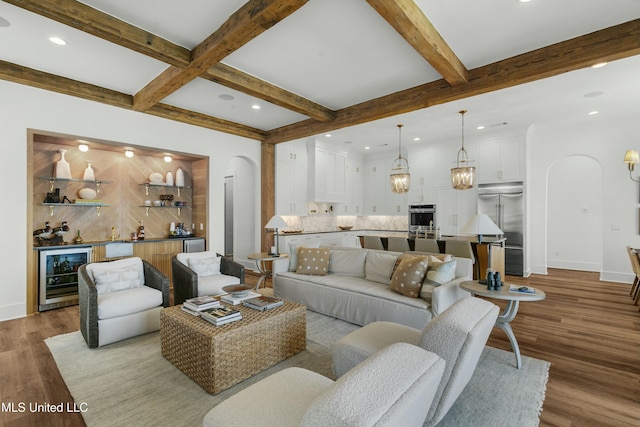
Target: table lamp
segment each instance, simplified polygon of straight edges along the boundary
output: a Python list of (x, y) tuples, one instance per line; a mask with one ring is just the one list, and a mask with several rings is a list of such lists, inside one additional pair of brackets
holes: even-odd
[(279, 256), (278, 237), (278, 229), (288, 227), (288, 225), (281, 216), (275, 214), (268, 222), (265, 226), (265, 229), (274, 229), (275, 237), (276, 249), (275, 254), (269, 254), (272, 255)]

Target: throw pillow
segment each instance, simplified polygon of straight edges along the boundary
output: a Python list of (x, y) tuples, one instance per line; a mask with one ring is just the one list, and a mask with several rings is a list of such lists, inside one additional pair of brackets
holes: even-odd
[(365, 259), (367, 255), (367, 249), (351, 250), (345, 250), (331, 249), (330, 252), (329, 269), (329, 273), (337, 274), (361, 278), (365, 278)]
[(389, 285), (394, 267), (398, 258), (397, 255), (379, 251), (369, 250), (367, 253), (365, 267), (366, 280)]
[[(295, 243), (289, 243), (289, 271), (294, 272), (297, 270), (298, 262), (298, 255), (297, 253), (298, 249), (298, 245)], [(303, 245), (299, 247), (304, 247), (317, 248), (320, 246), (319, 242), (317, 243), (308, 243)]]
[(422, 284), (428, 268), (428, 259), (423, 256), (417, 256), (405, 254), (399, 257), (399, 263), (392, 276), (391, 280), (390, 289), (407, 297), (417, 298), (419, 297)]
[(420, 298), (430, 303), (432, 299), (432, 293), (435, 288), (445, 283), (447, 283), (455, 279), (456, 261), (452, 260), (453, 261), (438, 263), (431, 263), (427, 271), (420, 293)]
[(134, 288), (141, 286), (138, 269), (134, 266), (126, 266), (124, 267), (116, 267), (104, 270), (98, 274), (94, 273), (94, 277), (97, 291), (98, 294), (104, 294)]
[(329, 266), (330, 254), (330, 250), (323, 248), (298, 248), (298, 265), (295, 273), (313, 275), (327, 275)]
[(197, 275), (199, 277), (207, 277), (220, 274), (220, 265), (221, 261), (220, 257), (212, 256), (213, 257), (201, 258), (191, 258), (188, 260), (189, 266)]

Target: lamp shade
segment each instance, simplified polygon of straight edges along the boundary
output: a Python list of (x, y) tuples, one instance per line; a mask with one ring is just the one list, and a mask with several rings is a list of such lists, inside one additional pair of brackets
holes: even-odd
[(484, 235), (496, 235), (503, 234), (503, 231), (485, 214), (476, 214), (468, 221), (462, 229), (461, 232), (465, 234)]
[(285, 228), (289, 226), (288, 225), (282, 217), (278, 215), (274, 215), (268, 222), (265, 226), (264, 228), (275, 229)]

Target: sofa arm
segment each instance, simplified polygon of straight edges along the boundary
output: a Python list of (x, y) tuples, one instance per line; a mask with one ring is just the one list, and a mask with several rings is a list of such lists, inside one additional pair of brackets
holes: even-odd
[(221, 273), (227, 275), (237, 277), (240, 281), (241, 285), (245, 283), (245, 269), (242, 265), (237, 262), (235, 262), (232, 258), (220, 255), (221, 257), (221, 265), (220, 269)]
[(170, 289), (170, 283), (168, 278), (154, 266), (148, 262), (142, 259), (143, 264), (144, 272), (145, 285), (152, 288), (156, 289), (162, 292), (163, 298), (163, 306), (167, 308), (170, 304), (170, 297), (169, 293)]
[(462, 289), (459, 285), (461, 282), (471, 280), (466, 277), (461, 277), (433, 289), (431, 308), (433, 315), (436, 316), (445, 310), (459, 300), (471, 296), (470, 293)]
[(80, 330), (89, 348), (94, 348), (98, 347), (98, 323), (97, 314), (98, 310), (97, 303), (97, 290), (93, 281), (87, 272), (85, 263), (78, 270), (78, 289), (80, 316)]
[(175, 305), (182, 304), (185, 300), (198, 296), (198, 278), (196, 273), (177, 259), (175, 255), (172, 258), (172, 277), (173, 281), (174, 303)]
[(272, 275), (275, 276), (279, 273), (286, 272), (289, 270), (289, 263), (290, 261), (288, 257), (280, 257), (282, 258), (275, 259), (273, 260), (272, 265)]

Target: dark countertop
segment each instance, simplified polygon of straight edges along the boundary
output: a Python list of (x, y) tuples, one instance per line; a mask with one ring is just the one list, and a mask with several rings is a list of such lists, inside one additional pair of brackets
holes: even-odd
[(206, 237), (200, 236), (191, 236), (187, 237), (177, 237), (155, 238), (146, 238), (143, 240), (139, 240), (135, 241), (131, 240), (118, 239), (114, 241), (109, 240), (105, 241), (83, 241), (82, 243), (78, 244), (71, 242), (65, 242), (64, 244), (52, 245), (34, 246), (33, 250), (44, 250), (66, 248), (76, 248), (97, 246), (101, 246), (113, 243), (132, 243), (136, 244), (153, 243), (180, 240), (180, 241), (198, 239), (203, 239)]

